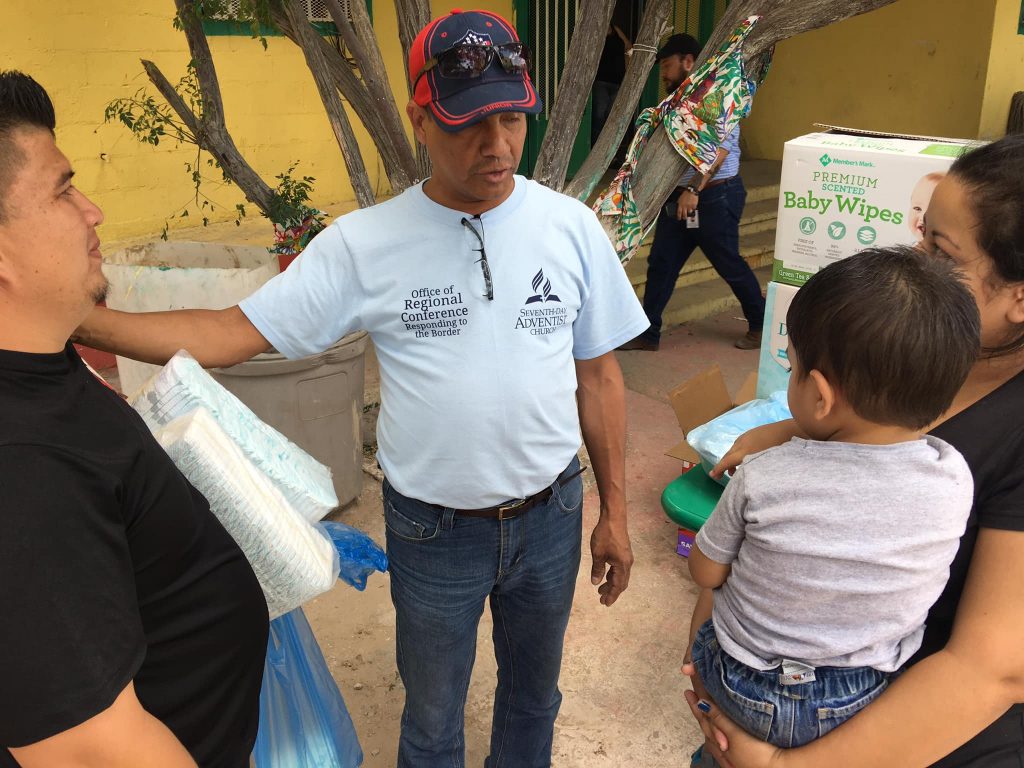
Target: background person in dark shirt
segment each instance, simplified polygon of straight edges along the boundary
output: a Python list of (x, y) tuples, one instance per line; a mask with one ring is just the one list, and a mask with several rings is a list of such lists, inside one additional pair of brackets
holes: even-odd
[(86, 368), (67, 339), (106, 291), (96, 228), (104, 220), (101, 211), (73, 186), (71, 166), (55, 144), (53, 107), (45, 91), (25, 74), (0, 71), (0, 629), (0, 766), (98, 768), (247, 767), (258, 724), (258, 705), (269, 618), (261, 589), (242, 553), (210, 511), (206, 500), (185, 480), (128, 404)]
[(607, 32), (592, 91), (591, 145), (595, 144), (606, 122), (619, 89), (625, 76), (627, 57), (632, 51), (632, 43), (619, 27), (612, 23)]

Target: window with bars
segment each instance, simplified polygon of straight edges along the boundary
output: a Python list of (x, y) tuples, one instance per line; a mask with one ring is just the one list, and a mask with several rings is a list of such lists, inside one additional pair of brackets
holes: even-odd
[[(203, 28), (207, 35), (240, 35), (251, 36), (252, 28), (247, 24), (237, 21), (237, 15), (241, 5), (241, 0), (226, 0), (226, 11), (215, 19), (204, 21)], [(306, 12), (307, 19), (324, 35), (337, 35), (337, 30), (330, 15), (327, 0), (301, 0)], [(351, 18), (352, 3), (358, 0), (339, 0), (342, 9), (348, 18)], [(269, 28), (261, 28), (260, 33), (265, 36), (280, 35), (279, 31)], [(372, 20), (372, 0), (365, 0), (368, 11)]]

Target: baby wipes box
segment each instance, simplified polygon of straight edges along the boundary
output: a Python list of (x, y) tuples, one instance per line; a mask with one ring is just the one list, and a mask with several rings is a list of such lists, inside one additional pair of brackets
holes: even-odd
[(775, 392), (787, 389), (788, 385), (790, 366), (788, 356), (788, 336), (786, 320), (789, 307), (798, 290), (798, 287), (770, 281), (767, 289), (765, 318), (759, 362), (756, 395), (757, 398), (766, 398)]
[(969, 149), (970, 143), (963, 140), (877, 134), (851, 129), (824, 127), (828, 129), (786, 142), (783, 158), (773, 280), (798, 287), (822, 267), (869, 247), (919, 243), (924, 237), (924, 216), (935, 187), (957, 157)]

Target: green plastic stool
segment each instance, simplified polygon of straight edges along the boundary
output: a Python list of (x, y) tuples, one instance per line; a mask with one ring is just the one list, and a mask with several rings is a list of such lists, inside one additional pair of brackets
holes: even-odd
[(668, 517), (680, 527), (677, 548), (677, 553), (685, 557), (689, 555), (696, 533), (707, 520), (717, 504), (724, 488), (709, 477), (701, 466), (697, 466), (671, 482), (664, 491), (661, 498), (662, 507)]

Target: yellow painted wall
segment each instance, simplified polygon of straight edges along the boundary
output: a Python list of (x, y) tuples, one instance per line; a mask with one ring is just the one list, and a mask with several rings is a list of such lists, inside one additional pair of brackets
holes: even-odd
[[(814, 130), (813, 123), (820, 122), (881, 131), (976, 138), (986, 84), (996, 0), (898, 0), (894, 4), (822, 29), (813, 31), (780, 43), (768, 79), (757, 95), (752, 114), (743, 125), (743, 147), (748, 157), (780, 159), (785, 141)], [(999, 0), (1001, 5), (1012, 6), (1014, 0)]]
[[(34, 76), (49, 92), (57, 110), (57, 140), (78, 173), (76, 184), (102, 207), (107, 217), (100, 234), (107, 242), (159, 233), (168, 216), (180, 211), (190, 200), (191, 186), (184, 165), (195, 160), (195, 148), (174, 148), (169, 141), (155, 147), (138, 143), (123, 125), (103, 123), (104, 106), (114, 98), (130, 96), (144, 86), (154, 95), (138, 59), (152, 59), (173, 83), (183, 76), (188, 57), (184, 36), (172, 27), (173, 0), (64, 0), (56, 6), (34, 0), (2, 0), (0, 7), (0, 69), (18, 68)], [(268, 37), (268, 51), (249, 37), (211, 37), (211, 46), (220, 79), (228, 127), (245, 157), (270, 185), (276, 184), (274, 177), (299, 160), (298, 174), (315, 176), (315, 202), (325, 206), (354, 199), (344, 164), (302, 54), (296, 46), (283, 37)], [(390, 0), (374, 2), (374, 21), (393, 88), (403, 113), (407, 99), (395, 11)], [(219, 185), (219, 171), (209, 169), (212, 181), (203, 188), (219, 207), (212, 221), (232, 218), (234, 205), (244, 200), (236, 188)], [(380, 194), (390, 191), (372, 141), (350, 111), (372, 183)], [(483, 6), (511, 17), (511, 0), (488, 0)], [(200, 221), (194, 216), (173, 220), (173, 226), (194, 226)], [(434, 3), (435, 12), (446, 11), (456, 3)], [(250, 218), (259, 215), (254, 206), (248, 206)]]
[(978, 136), (984, 139), (996, 139), (1005, 134), (1011, 98), (1015, 92), (1024, 91), (1024, 35), (1018, 34), (1018, 18), (1021, 11), (1021, 0), (997, 0), (993, 34), (988, 66), (988, 75), (981, 112)]

